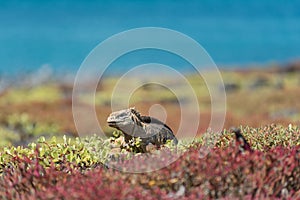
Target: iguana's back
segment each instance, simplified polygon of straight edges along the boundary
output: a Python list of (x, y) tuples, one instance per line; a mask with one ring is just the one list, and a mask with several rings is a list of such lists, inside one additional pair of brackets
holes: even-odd
[(142, 121), (145, 125), (144, 129), (147, 135), (151, 135), (152, 137), (149, 138), (152, 140), (148, 141), (155, 145), (159, 146), (162, 144), (164, 144), (169, 140), (173, 141), (174, 145), (178, 143), (178, 141), (170, 127), (165, 124), (159, 120), (155, 118), (148, 116), (141, 116)]

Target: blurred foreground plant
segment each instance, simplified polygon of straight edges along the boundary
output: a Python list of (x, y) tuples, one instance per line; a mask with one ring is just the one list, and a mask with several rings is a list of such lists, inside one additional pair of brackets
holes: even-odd
[[(112, 146), (117, 147), (119, 143), (114, 139), (104, 140), (96, 135), (82, 140), (77, 139), (73, 140), (65, 137), (62, 142), (58, 142), (54, 137), (51, 142), (42, 137), (35, 143), (30, 144), (28, 148), (18, 147), (9, 147), (1, 149), (0, 162), (1, 169), (0, 184), (0, 194), (3, 199), (47, 199), (51, 198), (68, 199), (109, 199), (113, 197), (117, 199), (209, 199), (216, 198), (220, 199), (224, 198), (265, 199), (283, 198), (288, 199), (300, 199), (300, 157), (299, 130), (296, 126), (283, 127), (271, 125), (256, 129), (248, 127), (242, 127), (243, 133), (255, 151), (241, 154), (234, 145), (232, 132), (224, 131), (215, 145), (205, 157), (201, 156), (200, 152), (206, 140), (201, 139), (195, 140), (193, 144), (188, 146), (182, 144), (179, 148), (185, 148), (183, 155), (177, 160), (164, 168), (151, 173), (131, 174), (121, 172), (100, 164), (100, 160), (105, 161), (111, 153), (109, 150)], [(175, 148), (159, 153), (149, 154), (146, 159), (140, 153), (125, 159), (118, 159), (115, 163), (126, 168), (150, 167), (156, 163), (144, 162), (160, 155), (161, 162), (166, 162), (172, 154), (176, 154)], [(135, 162), (130, 162), (132, 158)], [(267, 141), (257, 139), (261, 138)]]

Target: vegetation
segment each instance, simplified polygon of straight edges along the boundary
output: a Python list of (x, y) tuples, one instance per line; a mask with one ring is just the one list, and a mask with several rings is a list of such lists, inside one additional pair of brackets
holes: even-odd
[[(182, 156), (170, 165), (153, 173), (129, 174), (112, 169), (105, 165), (105, 161), (111, 158), (112, 148), (120, 148), (122, 143), (117, 141), (122, 137), (116, 132), (115, 137), (105, 140), (97, 136), (88, 137), (81, 140), (64, 137), (62, 141), (57, 141), (55, 137), (47, 141), (42, 137), (34, 143), (29, 144), (28, 147), (5, 147), (1, 149), (0, 158), (1, 173), (0, 182), (0, 194), (3, 199), (81, 199), (85, 198), (92, 199), (107, 199), (113, 197), (117, 199), (172, 199), (176, 198), (185, 199), (214, 198), (288, 198), (296, 199), (300, 197), (300, 128), (291, 125), (286, 127), (271, 125), (259, 128), (242, 127), (242, 131), (254, 150), (253, 152), (240, 153), (232, 133), (225, 130), (214, 146), (206, 156), (201, 157), (201, 148), (207, 144), (205, 139), (201, 137), (188, 145), (187, 141), (181, 141), (177, 150), (160, 151), (160, 156), (167, 159), (171, 154), (183, 152)], [(144, 159), (141, 154), (132, 154), (133, 149), (127, 148), (121, 152), (130, 156), (117, 160), (119, 165), (128, 168), (136, 167), (139, 163), (143, 163)], [(139, 162), (129, 162), (133, 157)], [(152, 157), (156, 153), (148, 155)]]
[[(225, 86), (227, 99), (227, 111), (225, 124), (224, 128), (241, 125), (254, 127), (274, 123), (282, 124), (286, 126), (291, 123), (297, 124), (300, 116), (300, 105), (298, 102), (300, 90), (299, 72), (279, 71), (274, 71), (266, 70), (240, 71), (221, 71)], [(0, 101), (0, 126), (6, 130), (10, 116), (22, 118), (22, 115), (27, 115), (27, 118), (33, 123), (48, 126), (54, 125), (59, 129), (60, 135), (69, 134), (77, 136), (72, 114), (72, 85), (64, 82), (51, 82), (29, 87), (13, 86), (6, 90), (2, 91)], [(154, 104), (162, 105), (168, 114), (167, 123), (175, 132), (180, 123), (180, 112), (178, 100), (183, 100), (187, 91), (179, 85), (173, 80), (165, 80), (177, 90), (177, 94), (164, 87), (159, 85), (138, 83), (141, 87), (136, 90), (130, 98), (125, 94), (120, 93), (114, 94), (116, 102), (128, 99), (130, 106), (134, 106), (144, 114), (148, 114), (149, 108)], [(118, 79), (111, 77), (102, 80), (97, 89), (95, 96), (96, 109), (99, 122), (105, 133), (110, 134), (113, 130), (106, 125), (106, 118), (111, 112), (111, 105), (110, 98)], [(203, 79), (198, 75), (188, 75), (187, 79), (197, 95), (201, 112), (201, 122), (198, 134), (202, 134), (209, 126), (211, 102), (209, 92)], [(90, 104), (93, 100), (91, 95), (84, 94), (81, 101), (86, 104)], [(137, 82), (134, 80), (127, 80), (125, 87)], [(87, 127), (86, 133), (94, 132)], [(25, 144), (31, 142), (31, 139), (23, 143)], [(10, 127), (8, 131), (14, 131)], [(220, 89), (217, 85), (216, 89)]]
[[(112, 199), (182, 199), (300, 199), (300, 130), (299, 125), (300, 109), (299, 98), (300, 90), (299, 73), (295, 71), (226, 71), (222, 72), (227, 96), (227, 111), (224, 130), (220, 135), (208, 131), (204, 134), (208, 127), (210, 118), (210, 97), (204, 81), (199, 76), (191, 75), (187, 77), (198, 98), (201, 112), (201, 121), (196, 138), (192, 141), (182, 138), (176, 148), (169, 142), (159, 150), (152, 148), (147, 156), (137, 153), (140, 142), (139, 137), (125, 144), (121, 133), (113, 130), (106, 125), (107, 116), (111, 112), (110, 99), (116, 79), (110, 78), (103, 80), (97, 89), (95, 99), (97, 116), (103, 131), (111, 137), (103, 138), (94, 134), (95, 129), (90, 130), (88, 124), (85, 131), (89, 136), (78, 138), (72, 115), (72, 87), (66, 83), (44, 83), (40, 85), (24, 86), (14, 86), (2, 91), (0, 98), (0, 199)], [(180, 111), (177, 97), (169, 90), (158, 85), (146, 84), (135, 91), (129, 100), (130, 106), (134, 106), (145, 115), (153, 104), (162, 105), (168, 114), (166, 123), (176, 132), (180, 123)], [(244, 136), (251, 146), (253, 152), (241, 152), (236, 143), (234, 135), (228, 128), (239, 125)], [(124, 173), (130, 169), (154, 170), (156, 162), (145, 162), (159, 157), (166, 167), (150, 173)], [(92, 102), (89, 95), (83, 94), (82, 99), (83, 105), (88, 105)], [(168, 165), (167, 161), (170, 157), (181, 155), (176, 161)], [(117, 101), (126, 97), (120, 93), (116, 97)], [(183, 97), (185, 91), (177, 87)], [(176, 87), (176, 82), (169, 82)], [(113, 166), (119, 166), (118, 170)]]

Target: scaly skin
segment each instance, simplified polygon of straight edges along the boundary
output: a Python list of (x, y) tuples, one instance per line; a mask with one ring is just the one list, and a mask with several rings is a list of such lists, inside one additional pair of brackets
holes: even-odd
[(134, 137), (140, 137), (141, 141), (141, 147), (140, 152), (146, 152), (146, 146), (149, 144), (153, 144), (158, 148), (169, 140), (173, 141), (174, 145), (178, 143), (178, 141), (173, 132), (167, 125), (155, 118), (147, 116), (141, 116), (140, 113), (133, 108), (129, 108), (111, 113), (107, 120), (108, 125), (119, 130), (123, 132), (126, 144)]

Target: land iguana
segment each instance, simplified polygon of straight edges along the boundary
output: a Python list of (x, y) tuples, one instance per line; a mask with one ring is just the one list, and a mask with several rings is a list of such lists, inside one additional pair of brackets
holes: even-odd
[(177, 145), (178, 141), (170, 127), (165, 124), (157, 119), (149, 116), (143, 116), (134, 108), (130, 108), (111, 113), (108, 118), (107, 122), (109, 126), (117, 129), (123, 132), (125, 141), (127, 143), (133, 138), (139, 137), (141, 140), (141, 152), (146, 153), (146, 146), (150, 144), (154, 145), (158, 148), (169, 140), (173, 141), (173, 145)]

